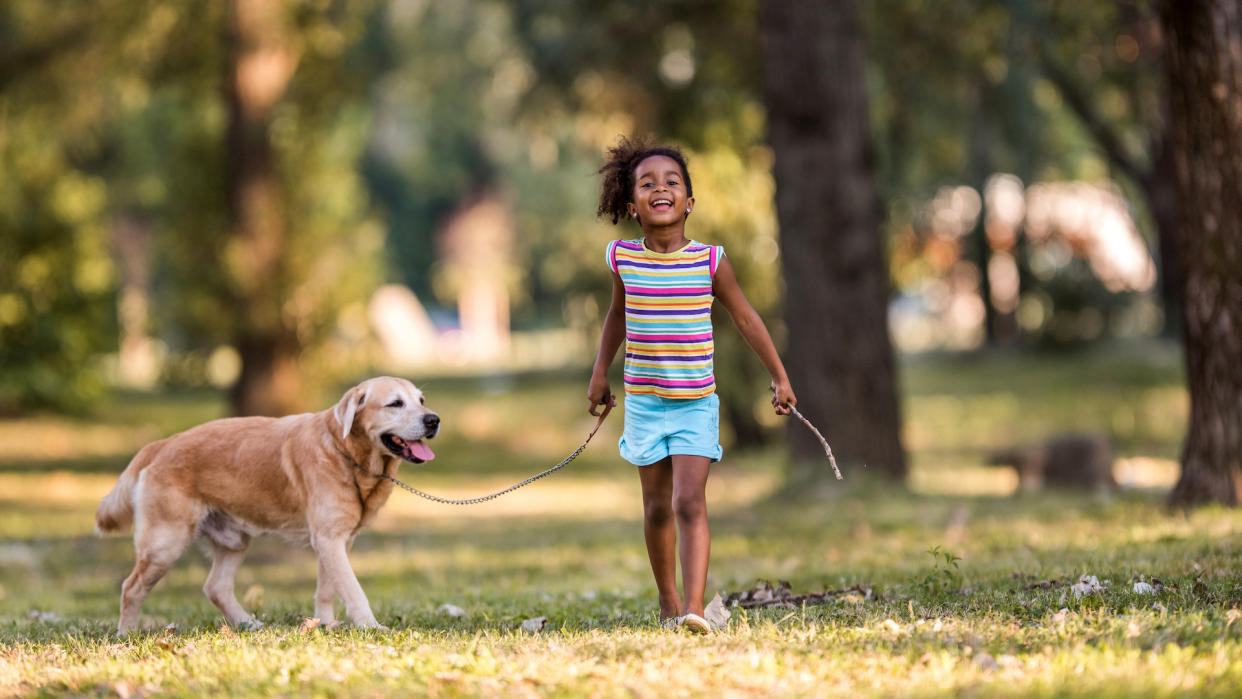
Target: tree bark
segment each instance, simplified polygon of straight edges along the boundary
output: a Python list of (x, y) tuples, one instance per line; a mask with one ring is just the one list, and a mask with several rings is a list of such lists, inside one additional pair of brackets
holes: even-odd
[[(785, 317), (788, 325), (787, 367), (803, 413), (822, 430), (839, 458), (894, 478), (906, 476), (906, 462), (900, 439), (900, 415), (894, 359), (887, 324), (888, 279), (878, 226), (878, 204), (869, 142), (862, 34), (856, 1), (812, 2), (765, 0), (760, 8), (764, 85), (770, 142), (775, 156), (776, 201), (786, 285)], [(809, 431), (790, 428), (790, 442), (796, 464), (794, 480), (813, 462), (824, 460), (823, 450)]]
[(1160, 295), (1165, 314), (1163, 335), (1175, 338), (1181, 331), (1181, 305), (1179, 264), (1178, 221), (1178, 187), (1166, 124), (1155, 146), (1155, 157), (1149, 174), (1140, 184), (1144, 192), (1157, 232)]
[(300, 409), (302, 385), (299, 359), (301, 344), (283, 309), (288, 285), (284, 259), (288, 225), (283, 184), (278, 173), (268, 133), (274, 106), (285, 91), (298, 59), (289, 44), (282, 14), (284, 3), (267, 0), (231, 0), (229, 16), (229, 60), (227, 80), (229, 114), (228, 137), (228, 176), (231, 234), (225, 262), (237, 292), (237, 332), (235, 343), (241, 357), (242, 369), (230, 395), (233, 412), (238, 415), (281, 415)]
[(1170, 497), (1178, 506), (1210, 501), (1236, 505), (1242, 485), (1242, 184), (1242, 55), (1242, 4), (1236, 0), (1163, 0), (1160, 11), (1167, 49), (1166, 65), (1170, 103), (1170, 138), (1180, 206), (1178, 241), (1187, 379), (1190, 392), (1190, 423), (1182, 455), (1182, 474)]

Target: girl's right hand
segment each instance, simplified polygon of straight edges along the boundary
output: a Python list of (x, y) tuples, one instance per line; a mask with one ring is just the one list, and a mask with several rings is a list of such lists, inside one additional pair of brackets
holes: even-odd
[(615, 398), (612, 393), (606, 376), (593, 376), (589, 385), (587, 397), (590, 403), (588, 411), (592, 416), (598, 417), (600, 413), (596, 411), (599, 405), (607, 403), (608, 406), (615, 407)]

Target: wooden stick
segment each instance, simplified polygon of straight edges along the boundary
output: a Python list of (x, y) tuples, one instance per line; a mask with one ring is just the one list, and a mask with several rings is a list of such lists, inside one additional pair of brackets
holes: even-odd
[(819, 440), (823, 447), (835, 474), (837, 480), (842, 480), (843, 478), (827, 441), (816, 427), (808, 420), (793, 406), (786, 406), (791, 410), (793, 414), (811, 430)]

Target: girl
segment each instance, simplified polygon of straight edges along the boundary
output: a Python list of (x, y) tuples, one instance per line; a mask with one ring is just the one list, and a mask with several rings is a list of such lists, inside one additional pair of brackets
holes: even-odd
[[(623, 138), (600, 170), (603, 180), (598, 216), (611, 217), (613, 224), (626, 217), (641, 225), (642, 238), (612, 241), (607, 247), (607, 262), (613, 274), (612, 296), (587, 394), (592, 416), (600, 405), (614, 402), (607, 373), (623, 338), (626, 342), (624, 379), (626, 393), (624, 431), (619, 443), (621, 456), (638, 467), (644, 503), (644, 535), (658, 591), (661, 620), (700, 633), (710, 633), (703, 606), (710, 545), (704, 490), (710, 464), (723, 456), (718, 436), (719, 400), (715, 393), (711, 309), (713, 299), (719, 298), (746, 340), (771, 375), (772, 404), (778, 414), (788, 415), (797, 401), (767, 329), (739, 287), (722, 247), (704, 245), (685, 237), (685, 224), (695, 202), (684, 157), (676, 147), (653, 146)], [(683, 595), (676, 588), (676, 562), (681, 558)]]

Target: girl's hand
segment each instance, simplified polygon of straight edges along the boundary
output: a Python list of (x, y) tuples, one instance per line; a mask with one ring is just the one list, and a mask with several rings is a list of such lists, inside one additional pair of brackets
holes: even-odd
[(792, 412), (791, 407), (797, 405), (797, 399), (788, 381), (773, 379), (770, 385), (770, 389), (773, 393), (772, 399), (772, 404), (777, 414), (782, 415), (790, 415)]
[(610, 385), (606, 376), (593, 375), (589, 385), (587, 397), (590, 403), (588, 411), (592, 416), (598, 417), (597, 407), (605, 403), (611, 407), (616, 407), (615, 398), (610, 389)]

